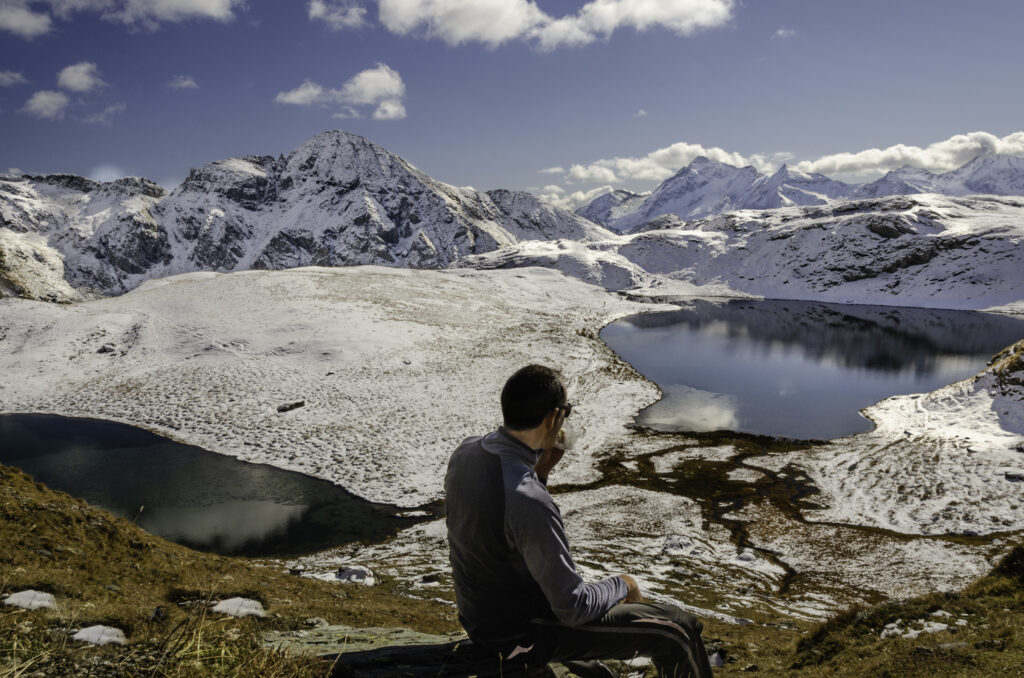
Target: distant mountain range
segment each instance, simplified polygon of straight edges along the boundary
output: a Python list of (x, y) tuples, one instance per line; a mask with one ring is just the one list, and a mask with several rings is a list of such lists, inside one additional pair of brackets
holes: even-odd
[(546, 266), (612, 290), (651, 293), (718, 294), (962, 308), (1015, 304), (1024, 300), (1024, 199), (998, 198), (999, 194), (1024, 194), (1024, 159), (984, 155), (945, 175), (905, 167), (869, 184), (856, 186), (784, 167), (770, 176), (699, 157), (646, 196), (618, 190), (598, 198), (575, 213), (555, 207), (525, 192), (460, 188), (435, 180), (392, 153), (362, 137), (334, 130), (316, 136), (288, 155), (231, 158), (196, 169), (172, 192), (142, 178), (101, 183), (71, 175), (0, 175), (0, 295), (63, 302), (124, 293), (147, 280), (180, 273), (369, 264), (417, 268)]
[(639, 194), (618, 190), (600, 196), (575, 211), (579, 215), (621, 233), (635, 232), (647, 222), (659, 216), (669, 214), (688, 220), (744, 209), (771, 209), (781, 207), (824, 204), (832, 201), (927, 193), (960, 196), (985, 194), (996, 195), (1024, 195), (1024, 159), (1011, 156), (990, 155), (977, 157), (956, 170), (940, 174), (909, 166), (892, 171), (874, 182), (863, 184), (849, 184), (831, 179), (823, 175), (800, 172), (785, 165), (771, 175), (762, 174), (750, 166), (741, 168), (700, 157), (661, 184), (649, 194)]

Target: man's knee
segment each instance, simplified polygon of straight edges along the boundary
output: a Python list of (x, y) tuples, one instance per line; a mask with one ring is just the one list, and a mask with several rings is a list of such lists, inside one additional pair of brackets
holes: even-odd
[(687, 637), (694, 638), (701, 636), (703, 625), (697, 617), (672, 604), (648, 603), (643, 605), (646, 609), (637, 618), (660, 619), (682, 629)]

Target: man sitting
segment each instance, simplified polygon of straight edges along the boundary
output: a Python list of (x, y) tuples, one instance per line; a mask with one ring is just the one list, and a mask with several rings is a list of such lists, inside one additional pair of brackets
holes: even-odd
[[(569, 662), (575, 671), (585, 668), (577, 662), (650, 656), (662, 677), (711, 677), (711, 671), (700, 635), (702, 623), (673, 605), (644, 603), (635, 579), (625, 574), (586, 584), (574, 566), (559, 509), (546, 488), (549, 474), (565, 452), (556, 446), (557, 436), (573, 407), (566, 400), (566, 389), (554, 369), (532, 364), (517, 371), (506, 381), (500, 397), (505, 426), (484, 436), (467, 438), (450, 457), (445, 483), (449, 548), (460, 621), (474, 643), (499, 654), (503, 660), (517, 660), (538, 668), (550, 662)], [(592, 671), (608, 670), (591, 664)]]

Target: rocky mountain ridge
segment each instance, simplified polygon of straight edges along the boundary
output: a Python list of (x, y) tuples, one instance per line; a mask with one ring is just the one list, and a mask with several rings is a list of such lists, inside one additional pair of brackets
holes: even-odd
[(214, 162), (191, 171), (185, 181), (170, 193), (145, 179), (126, 179), (103, 184), (70, 175), (0, 176), (0, 293), (66, 302), (90, 294), (120, 294), (151, 278), (199, 270), (228, 271), (322, 265), (376, 264), (422, 268), (446, 268), (467, 255), (486, 252), (530, 238), (584, 240), (608, 237), (610, 233), (587, 219), (540, 201), (530, 194), (510, 191), (483, 192), (438, 182), (392, 153), (362, 137), (334, 130), (315, 136), (287, 156), (249, 156)]
[(620, 190), (604, 194), (578, 209), (576, 213), (621, 233), (635, 232), (652, 219), (665, 215), (674, 215), (684, 219), (697, 219), (743, 209), (771, 209), (783, 207), (827, 204), (834, 201), (929, 193), (952, 196), (987, 195), (1024, 195), (1024, 158), (1001, 155), (981, 155), (955, 170), (941, 174), (907, 166), (890, 172), (876, 181), (864, 184), (851, 184), (831, 179), (824, 175), (805, 173), (784, 165), (772, 175), (762, 174), (752, 167), (737, 167), (700, 156), (645, 196)]

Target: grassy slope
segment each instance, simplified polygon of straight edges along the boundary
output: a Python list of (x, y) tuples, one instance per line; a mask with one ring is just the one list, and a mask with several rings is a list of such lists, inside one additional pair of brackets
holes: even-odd
[[(0, 466), (0, 593), (29, 588), (53, 592), (60, 607), (55, 611), (25, 611), (0, 606), (0, 677), (29, 675), (145, 675), (324, 676), (325, 667), (317, 662), (281, 656), (261, 649), (261, 632), (272, 629), (301, 629), (307, 618), (317, 616), (336, 624), (403, 626), (430, 633), (458, 629), (451, 607), (404, 597), (401, 582), (386, 581), (374, 588), (343, 586), (290, 576), (277, 564), (200, 554), (149, 535), (131, 523), (39, 485), (17, 470)], [(704, 632), (712, 644), (724, 647), (730, 660), (716, 675), (748, 674), (753, 664), (763, 676), (847, 676), (906, 677), (1024, 675), (1024, 591), (1024, 548), (1018, 546), (995, 571), (958, 594), (941, 594), (849, 612), (815, 629), (736, 626), (709, 621)], [(969, 621), (968, 626), (912, 639), (878, 637), (885, 624), (898, 620), (934, 619), (929, 614), (939, 608)], [(259, 599), (267, 609), (269, 618), (240, 620), (204, 614), (205, 602), (238, 595)], [(100, 623), (121, 627), (129, 637), (129, 647), (95, 648), (67, 640), (70, 629)], [(149, 619), (158, 605), (166, 611), (162, 619)]]
[[(16, 469), (0, 466), (0, 594), (31, 588), (55, 594), (58, 610), (30, 612), (0, 605), (0, 676), (30, 675), (41, 669), (48, 675), (72, 675), (96, 669), (93, 658), (112, 675), (290, 675), (303, 676), (324, 675), (324, 668), (314, 662), (289, 660), (260, 651), (261, 632), (273, 629), (301, 629), (309, 617), (321, 617), (334, 624), (403, 626), (426, 632), (454, 630), (459, 627), (451, 607), (401, 596), (402, 583), (384, 581), (377, 587), (345, 586), (291, 576), (278, 564), (201, 554), (150, 535), (129, 522), (36, 483)], [(67, 640), (68, 629), (106, 623), (124, 629), (130, 644), (125, 648), (94, 648)], [(204, 613), (205, 602), (239, 595), (260, 600), (268, 613), (266, 620), (240, 620)], [(163, 619), (150, 620), (157, 607), (163, 608)]]

